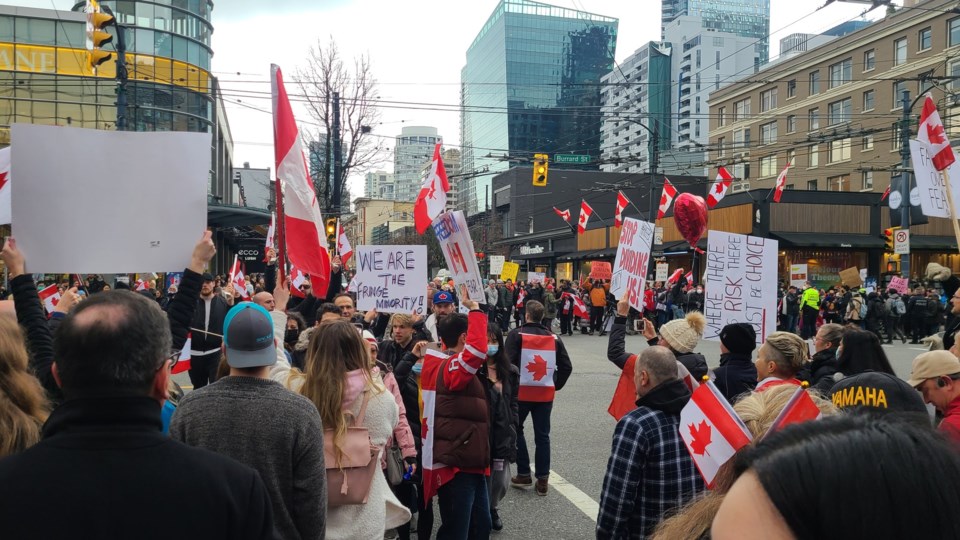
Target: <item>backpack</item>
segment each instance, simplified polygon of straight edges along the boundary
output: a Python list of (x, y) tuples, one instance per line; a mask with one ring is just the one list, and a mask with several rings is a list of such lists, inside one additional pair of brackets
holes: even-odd
[(867, 314), (867, 306), (865, 306), (863, 300), (861, 299), (862, 300), (858, 300), (859, 304), (859, 317), (862, 321), (866, 318)]
[(358, 415), (348, 427), (343, 442), (341, 460), (337, 462), (337, 451), (334, 443), (335, 433), (333, 429), (324, 429), (324, 451), (327, 485), (328, 507), (334, 507), (346, 505), (366, 504), (375, 473), (379, 473), (380, 465), (378, 457), (379, 449), (370, 439), (368, 428), (363, 426), (365, 414), (370, 395), (370, 391), (364, 391), (362, 405)]
[(905, 304), (901, 298), (897, 298), (895, 304), (895, 313), (898, 315), (904, 315), (906, 312), (906, 308)]

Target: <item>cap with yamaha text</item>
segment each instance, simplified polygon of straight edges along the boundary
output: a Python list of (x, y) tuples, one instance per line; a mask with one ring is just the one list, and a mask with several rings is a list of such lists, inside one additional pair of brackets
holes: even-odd
[(271, 366), (276, 363), (276, 346), (274, 340), (274, 331), (272, 318), (265, 308), (251, 302), (241, 302), (235, 306), (227, 313), (224, 323), (224, 331), (223, 342), (226, 349), (227, 362), (229, 366), (237, 368), (246, 368)]
[(846, 409), (861, 408), (886, 412), (913, 412), (927, 414), (927, 409), (919, 393), (906, 382), (894, 375), (881, 372), (868, 371), (863, 373), (841, 379), (831, 388), (831, 400), (838, 409)]
[(434, 294), (433, 299), (433, 304), (449, 304), (453, 303), (453, 295), (446, 291), (439, 291)]
[(938, 350), (936, 351), (930, 351), (919, 355), (914, 359), (908, 384), (915, 388), (922, 384), (926, 379), (932, 379), (944, 376), (954, 375), (960, 373), (960, 361), (950, 351)]

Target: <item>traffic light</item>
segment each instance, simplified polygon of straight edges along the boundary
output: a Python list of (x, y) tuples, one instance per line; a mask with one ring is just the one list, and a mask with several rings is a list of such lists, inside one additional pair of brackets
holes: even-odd
[(886, 247), (887, 252), (894, 252), (894, 247), (895, 242), (894, 235), (896, 230), (900, 229), (900, 227), (892, 227), (884, 230), (883, 235), (885, 241)]
[(549, 165), (549, 156), (546, 154), (534, 154), (533, 171), (533, 178), (532, 182), (534, 186), (540, 187), (544, 187), (547, 185), (547, 181)]
[(331, 245), (335, 245), (336, 239), (336, 232), (337, 218), (329, 218), (325, 220), (325, 226), (327, 235), (328, 243)]
[(103, 45), (110, 43), (114, 38), (111, 34), (105, 31), (105, 27), (115, 24), (115, 20), (113, 16), (102, 11), (98, 0), (87, 0), (86, 9), (86, 37), (87, 59), (87, 66), (90, 70), (95, 72), (97, 67), (110, 59), (112, 54), (101, 49)]

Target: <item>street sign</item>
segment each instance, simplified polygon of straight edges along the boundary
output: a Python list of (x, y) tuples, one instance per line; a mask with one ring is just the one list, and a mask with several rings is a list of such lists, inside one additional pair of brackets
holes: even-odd
[(663, 227), (657, 226), (655, 227), (654, 240), (654, 245), (663, 245)]
[(554, 163), (561, 164), (587, 164), (591, 163), (591, 156), (587, 155), (567, 154), (554, 154)]
[(910, 255), (910, 237), (909, 230), (899, 229), (894, 232), (894, 253), (898, 255)]

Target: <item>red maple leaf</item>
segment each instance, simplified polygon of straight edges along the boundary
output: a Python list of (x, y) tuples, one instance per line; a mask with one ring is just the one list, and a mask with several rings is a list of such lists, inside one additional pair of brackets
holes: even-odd
[(942, 124), (927, 124), (926, 128), (927, 132), (927, 136), (930, 144), (937, 145), (945, 143), (944, 128)]
[(528, 372), (532, 374), (534, 381), (538, 382), (546, 376), (547, 372), (547, 362), (539, 355), (534, 355), (533, 360), (527, 364), (526, 368)]
[(724, 189), (724, 187), (722, 183), (718, 183), (716, 186), (716, 193), (719, 194), (723, 193)]
[(428, 420), (425, 416), (423, 419), (422, 417), (421, 428), (421, 440), (425, 441), (426, 439), (427, 441), (428, 424)]
[(695, 454), (704, 455), (706, 454), (706, 447), (712, 443), (711, 434), (712, 428), (707, 424), (705, 420), (702, 420), (698, 427), (691, 423), (688, 427), (692, 437), (692, 441), (690, 445), (692, 450)]
[(8, 180), (8, 175), (6, 172), (2, 172), (1, 174), (0, 172), (0, 190), (4, 187)]

